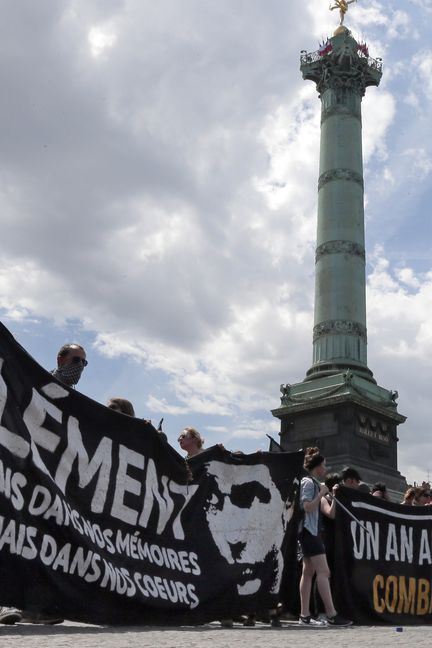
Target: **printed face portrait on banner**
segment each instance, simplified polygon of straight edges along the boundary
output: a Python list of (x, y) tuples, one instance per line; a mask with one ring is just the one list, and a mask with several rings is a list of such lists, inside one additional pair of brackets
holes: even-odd
[(215, 478), (216, 484), (212, 497), (207, 503), (206, 518), (214, 541), (221, 554), (229, 564), (243, 564), (242, 581), (237, 586), (238, 593), (245, 596), (255, 594), (261, 586), (261, 580), (255, 576), (256, 566), (273, 556), (277, 573), (271, 593), (278, 591), (283, 565), (281, 549), (286, 527), (292, 515), (292, 506), (286, 506), (277, 487), (272, 480), (267, 465), (234, 465), (211, 460), (207, 465), (207, 474)]

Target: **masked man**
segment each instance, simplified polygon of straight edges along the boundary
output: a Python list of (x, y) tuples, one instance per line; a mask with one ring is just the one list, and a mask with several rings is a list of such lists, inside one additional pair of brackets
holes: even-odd
[(59, 351), (57, 357), (57, 368), (51, 372), (56, 378), (65, 384), (72, 387), (76, 385), (80, 379), (82, 372), (87, 365), (86, 354), (83, 347), (75, 343), (70, 343), (62, 346)]

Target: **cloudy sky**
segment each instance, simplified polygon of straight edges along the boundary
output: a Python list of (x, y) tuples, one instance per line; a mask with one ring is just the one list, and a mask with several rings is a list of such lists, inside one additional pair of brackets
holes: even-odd
[[(102, 403), (115, 394), (132, 399), (138, 415), (163, 422), (172, 444), (185, 424), (199, 427), (209, 445), (218, 442), (247, 452), (267, 447), (265, 433), (277, 435), (279, 426), (268, 410), (279, 405), (279, 383), (301, 381), (311, 363), (320, 104), (313, 84), (300, 79), (299, 50), (314, 51), (322, 39), (332, 34), (338, 19), (323, 0), (18, 0), (1, 3), (0, 110), (0, 318), (26, 349), (46, 369), (53, 369), (57, 350), (66, 341), (77, 341), (87, 348), (89, 363), (78, 389)], [(432, 202), (432, 75), (431, 0), (360, 0), (350, 8), (346, 23), (354, 35), (367, 41), (372, 56), (384, 58), (384, 75), (379, 89), (369, 89), (363, 104), (368, 293), (368, 363), (380, 385), (399, 391), (399, 410), (409, 418), (399, 429), (400, 470), (411, 480), (423, 480), (432, 469), (431, 408), (432, 336), (432, 223), (429, 209)]]

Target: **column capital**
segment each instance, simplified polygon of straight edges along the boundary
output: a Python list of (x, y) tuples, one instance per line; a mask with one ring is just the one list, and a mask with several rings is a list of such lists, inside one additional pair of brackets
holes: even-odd
[(314, 53), (301, 52), (301, 68), (304, 79), (315, 81), (320, 96), (329, 89), (337, 92), (347, 92), (362, 97), (368, 86), (378, 86), (382, 75), (382, 60), (369, 57), (367, 47), (354, 39), (349, 30), (345, 29), (328, 40), (327, 45)]

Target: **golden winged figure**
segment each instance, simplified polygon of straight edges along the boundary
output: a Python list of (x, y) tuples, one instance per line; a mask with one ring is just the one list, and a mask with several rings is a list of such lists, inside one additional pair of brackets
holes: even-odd
[(354, 3), (352, 2), (357, 2), (357, 0), (335, 0), (335, 4), (332, 6), (330, 3), (329, 10), (332, 10), (339, 9), (340, 17), (340, 25), (343, 25), (345, 14), (347, 13), (348, 9), (348, 5)]

